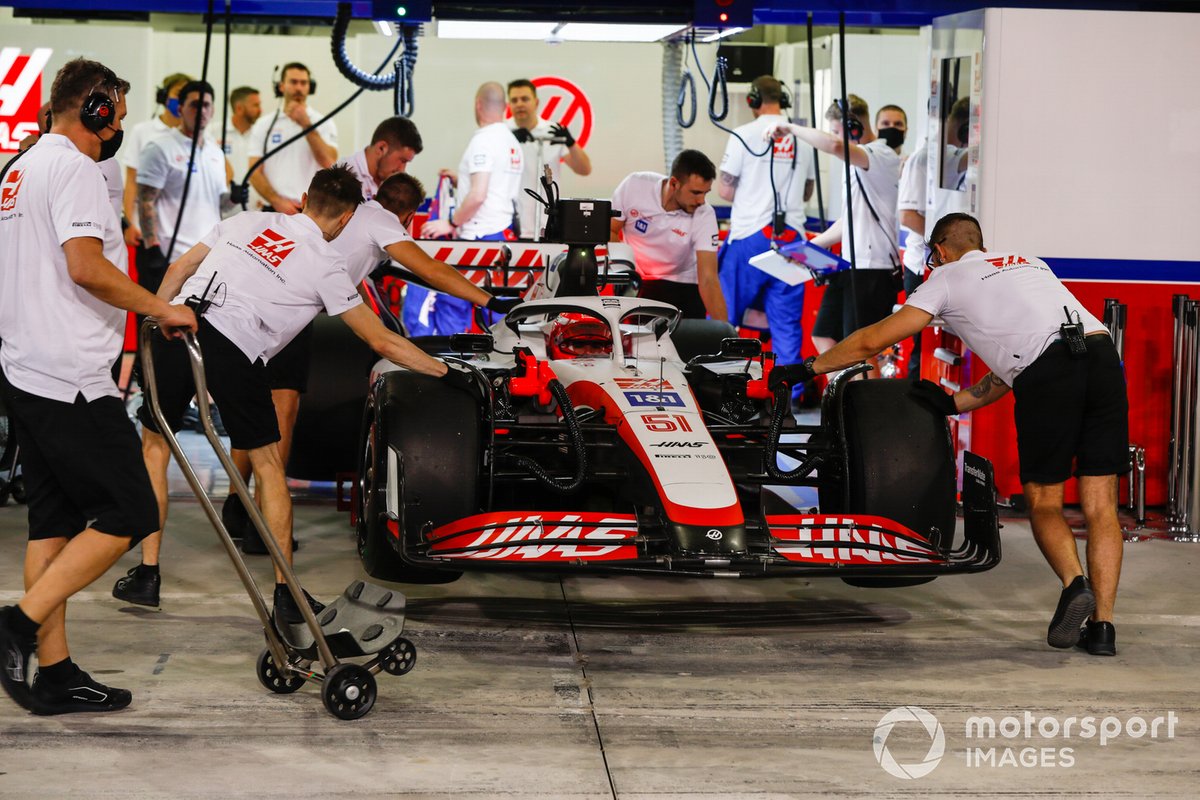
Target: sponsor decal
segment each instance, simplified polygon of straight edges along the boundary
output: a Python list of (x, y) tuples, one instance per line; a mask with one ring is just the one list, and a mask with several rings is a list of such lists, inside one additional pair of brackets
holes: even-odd
[(672, 228), (671, 232), (680, 237), (685, 237), (688, 235), (687, 231), (677, 228)]
[[(564, 78), (557, 76), (538, 76), (530, 80), (537, 88), (537, 95), (540, 101), (539, 116), (545, 122), (562, 124), (570, 128), (575, 135), (576, 143), (581, 147), (586, 147), (593, 131), (594, 117), (592, 104), (587, 96), (579, 86)], [(511, 110), (507, 110), (505, 118), (511, 118)]]
[(523, 159), (519, 148), (510, 148), (509, 161), (509, 170), (512, 172), (521, 172), (523, 165)]
[(43, 71), (53, 52), (50, 48), (37, 48), (27, 55), (22, 55), (19, 47), (0, 47), (0, 152), (17, 152), (20, 141), (38, 132), (37, 113), (42, 103), (42, 83)]
[(692, 428), (687, 418), (682, 415), (662, 414), (641, 414), (640, 418), (642, 422), (649, 431), (664, 433), (680, 431), (685, 432), (691, 432)]
[(685, 403), (677, 392), (637, 392), (625, 391), (623, 394), (627, 402), (634, 407), (684, 407)]
[(637, 231), (641, 233), (646, 233), (648, 229), (649, 225), (648, 221), (645, 219), (637, 219), (634, 226)]
[[(824, 564), (843, 564), (864, 565), (894, 563), (907, 564), (942, 563), (943, 559), (932, 547), (918, 544), (922, 537), (889, 520), (867, 516), (854, 518), (828, 515), (790, 516), (783, 519), (768, 517), (771, 533), (778, 541), (773, 544), (775, 552), (790, 561)], [(855, 545), (867, 545), (886, 549), (868, 549)]]
[(618, 377), (613, 380), (617, 386), (623, 389), (665, 389), (669, 390), (674, 389), (669, 381), (661, 380), (654, 378), (630, 378)]
[(628, 215), (632, 218), (637, 218), (639, 215), (638, 209), (629, 209)]
[(787, 136), (783, 138), (774, 140), (773, 148), (775, 160), (783, 160), (790, 161), (795, 158), (795, 138), (792, 136)]
[(472, 160), (473, 165), (478, 166), (482, 166), (486, 164), (487, 158), (486, 154), (480, 153), (473, 155)]
[(657, 448), (695, 448), (704, 447), (707, 442), (701, 441), (667, 441), (654, 443), (649, 446)]
[(295, 248), (295, 242), (279, 234), (268, 228), (256, 236), (248, 246), (250, 250), (261, 257), (274, 267), (279, 267)]
[(9, 211), (14, 209), (17, 197), (23, 182), (24, 174), (24, 170), (12, 169), (6, 176), (2, 187), (0, 187), (0, 211)]
[(704, 535), (709, 539), (715, 541), (719, 541), (723, 539), (723, 532), (717, 529), (711, 529)]
[[(566, 514), (547, 523), (540, 514), (481, 514), (434, 531), (433, 538), (440, 541), (432, 547), (432, 555), (444, 558), (529, 561), (605, 560), (636, 558), (636, 546), (624, 543), (636, 536), (636, 520), (632, 517), (609, 516), (598, 514)], [(472, 548), (460, 553), (439, 551)], [(469, 527), (457, 534), (454, 530), (465, 525)], [(556, 540), (575, 540), (567, 545)], [(475, 526), (488, 526), (486, 530), (478, 530)]]
[(711, 238), (711, 243), (712, 247), (716, 248), (720, 246), (720, 234), (713, 234)]
[(277, 132), (273, 132), (271, 136), (271, 144), (278, 144), (282, 142), (282, 133)]

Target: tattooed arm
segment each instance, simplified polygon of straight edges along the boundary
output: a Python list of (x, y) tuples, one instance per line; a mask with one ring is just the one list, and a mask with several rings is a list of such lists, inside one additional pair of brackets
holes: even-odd
[(158, 237), (159, 227), (155, 208), (155, 204), (161, 190), (144, 184), (137, 184), (137, 197), (138, 213), (144, 246), (149, 247), (161, 247)]
[(967, 412), (975, 410), (998, 400), (1009, 391), (1010, 387), (1006, 384), (993, 373), (989, 373), (971, 387), (955, 394), (956, 406), (960, 412)]
[(719, 175), (719, 179), (717, 187), (719, 196), (728, 202), (733, 202), (739, 182), (739, 177), (731, 175), (722, 171)]

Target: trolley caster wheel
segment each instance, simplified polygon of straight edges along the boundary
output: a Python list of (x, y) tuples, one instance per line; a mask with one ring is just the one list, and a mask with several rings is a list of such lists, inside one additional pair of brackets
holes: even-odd
[(373, 707), (376, 697), (376, 682), (374, 677), (365, 667), (355, 664), (344, 663), (336, 666), (325, 675), (322, 687), (322, 699), (328, 711), (339, 719), (348, 720), (358, 719), (366, 715)]
[(384, 671), (395, 676), (400, 676), (408, 673), (415, 666), (416, 658), (416, 649), (412, 642), (403, 637), (399, 637), (385, 648), (381, 655), (380, 663)]
[(289, 694), (298, 690), (305, 682), (304, 678), (295, 674), (287, 675), (277, 666), (269, 649), (264, 649), (257, 660), (257, 673), (260, 683), (269, 690), (277, 694)]

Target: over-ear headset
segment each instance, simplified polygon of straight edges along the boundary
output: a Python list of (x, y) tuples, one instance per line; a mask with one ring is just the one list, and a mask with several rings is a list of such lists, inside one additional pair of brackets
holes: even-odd
[[(756, 84), (752, 84), (746, 99), (747, 105), (752, 109), (756, 110), (762, 107), (763, 101), (759, 88)], [(779, 103), (781, 110), (787, 110), (792, 106), (790, 94), (782, 82), (780, 82), (780, 99)]]
[(116, 120), (116, 103), (108, 94), (98, 90), (103, 83), (98, 85), (84, 100), (79, 113), (80, 119), (85, 128), (96, 133), (111, 125)]
[(169, 91), (167, 87), (156, 87), (155, 98), (156, 104), (162, 106), (166, 106), (169, 96)]
[[(272, 81), (274, 97), (281, 99), (284, 95), (280, 85), (284, 76), (280, 72), (278, 64), (274, 69)], [(310, 71), (309, 74), (310, 82), (308, 96), (315, 95), (317, 88), (317, 81), (311, 77)]]
[(857, 141), (861, 139), (865, 131), (864, 126), (857, 116), (848, 110), (843, 104), (840, 98), (834, 101), (837, 107), (842, 113), (844, 126), (848, 134), (849, 138), (853, 141)]

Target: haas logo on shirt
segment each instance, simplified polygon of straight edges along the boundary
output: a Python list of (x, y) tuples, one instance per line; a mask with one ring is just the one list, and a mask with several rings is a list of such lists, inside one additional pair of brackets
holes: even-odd
[(9, 211), (15, 208), (16, 199), (23, 180), (23, 170), (11, 170), (6, 177), (3, 185), (0, 189), (0, 211)]
[(249, 245), (249, 249), (263, 258), (272, 266), (279, 267), (293, 250), (295, 246), (295, 242), (284, 237), (268, 228), (261, 232)]
[(514, 172), (519, 172), (522, 168), (522, 158), (519, 148), (510, 148), (510, 170)]
[(788, 136), (782, 139), (776, 139), (773, 144), (774, 159), (778, 160), (790, 161), (795, 158), (795, 140), (793, 136)]

